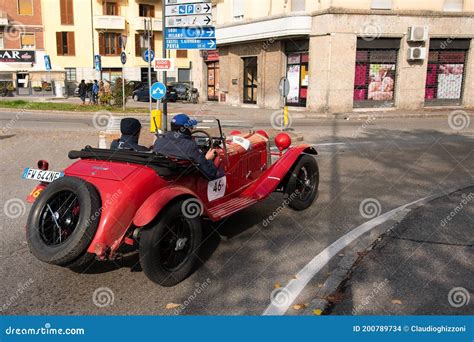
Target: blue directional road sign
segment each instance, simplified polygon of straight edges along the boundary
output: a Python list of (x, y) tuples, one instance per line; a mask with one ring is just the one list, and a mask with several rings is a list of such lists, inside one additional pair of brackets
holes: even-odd
[(186, 28), (165, 28), (165, 35), (166, 39), (188, 39), (205, 38), (209, 39), (211, 38), (215, 38), (215, 27), (190, 27)]
[[(143, 60), (148, 63), (150, 61), (153, 61), (155, 57), (155, 54), (153, 50), (145, 50), (142, 56)], [(150, 51), (150, 56), (149, 55), (148, 51)], [(149, 61), (149, 56), (151, 59)]]
[(216, 39), (167, 39), (166, 42), (166, 49), (175, 50), (200, 49), (198, 50), (212, 50), (216, 48)]
[(165, 97), (167, 90), (166, 86), (162, 83), (161, 82), (157, 82), (153, 84), (150, 90), (150, 95), (153, 99), (158, 100), (160, 100)]

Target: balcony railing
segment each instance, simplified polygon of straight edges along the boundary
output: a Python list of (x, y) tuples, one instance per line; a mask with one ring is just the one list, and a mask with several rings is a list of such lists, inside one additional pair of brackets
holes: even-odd
[[(144, 20), (147, 18), (141, 17), (136, 17), (134, 18), (133, 19), (133, 25), (136, 31), (143, 31), (144, 29)], [(162, 26), (163, 28), (161, 17), (160, 19), (154, 18), (152, 18), (152, 27), (153, 31), (162, 31)]]
[(94, 25), (95, 29), (99, 30), (123, 30), (126, 28), (125, 21), (125, 17), (119, 16), (110, 16), (104, 15), (102, 16), (94, 16)]

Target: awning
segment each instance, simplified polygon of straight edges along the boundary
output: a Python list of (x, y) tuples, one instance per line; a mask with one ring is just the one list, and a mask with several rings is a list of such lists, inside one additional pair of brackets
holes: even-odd
[(0, 63), (0, 73), (12, 73), (16, 71), (16, 70), (11, 67), (11, 66), (6, 63)]

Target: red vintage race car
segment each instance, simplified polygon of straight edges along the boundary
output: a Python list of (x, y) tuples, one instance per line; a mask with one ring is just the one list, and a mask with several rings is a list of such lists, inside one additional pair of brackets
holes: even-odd
[(244, 133), (235, 132), (227, 139), (220, 128), (220, 137), (213, 137), (204, 131), (197, 131), (192, 134), (204, 152), (213, 145), (219, 150), (215, 163), (225, 171), (225, 177), (210, 181), (201, 174), (196, 165), (187, 160), (151, 153), (106, 150), (87, 147), (80, 151), (70, 151), (69, 158), (78, 160), (61, 172), (49, 171), (47, 161), (39, 161), (37, 169), (26, 169), (22, 177), (41, 181), (28, 198), (33, 203), (26, 227), (28, 245), (33, 255), (44, 262), (65, 267), (76, 268), (94, 260), (110, 260), (120, 256), (120, 248), (125, 245), (138, 246), (141, 266), (148, 278), (162, 286), (174, 286), (191, 274), (197, 262), (197, 253), (201, 243), (201, 226), (203, 218), (219, 221), (264, 199), (276, 190), (292, 197), (288, 207), (298, 210), (304, 210), (312, 204), (318, 192), (319, 178), (318, 166), (314, 157), (317, 153), (311, 145), (303, 144), (291, 147), (291, 138), (285, 133), (279, 134), (275, 139), (279, 152), (272, 152), (267, 134), (263, 131)]

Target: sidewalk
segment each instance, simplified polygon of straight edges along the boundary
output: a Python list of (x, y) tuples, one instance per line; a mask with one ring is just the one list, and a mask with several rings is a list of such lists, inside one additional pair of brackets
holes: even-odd
[[(289, 107), (290, 120), (295, 119), (301, 120), (328, 119), (345, 119), (390, 118), (433, 117), (446, 117), (455, 111), (462, 111), (474, 117), (474, 109), (466, 109), (459, 107), (429, 107), (419, 110), (406, 111), (393, 108), (382, 108), (356, 109), (352, 112), (342, 113), (324, 113), (305, 110), (304, 108), (293, 107)], [(260, 108), (255, 105), (241, 105), (237, 106), (222, 104), (215, 102), (205, 102), (198, 104), (193, 104), (181, 102), (167, 104), (169, 113), (185, 113), (197, 117), (201, 117), (218, 116), (237, 120), (254, 119), (265, 117), (278, 116), (282, 110), (274, 109)], [(19, 97), (0, 98), (0, 102), (5, 101), (21, 100), (35, 102), (46, 102), (75, 104), (80, 105), (81, 101), (78, 97), (62, 98), (34, 97)], [(143, 109), (143, 113), (121, 113), (117, 115), (125, 115), (132, 114), (136, 116), (148, 116), (148, 102), (136, 102), (130, 99), (127, 101), (127, 108), (138, 108)], [(91, 112), (82, 112), (78, 111), (73, 114), (91, 114)], [(153, 108), (156, 108), (156, 103), (153, 103)], [(51, 113), (56, 113), (59, 111), (51, 111)], [(0, 106), (0, 110), (4, 110)]]
[(335, 305), (327, 311), (333, 315), (474, 315), (473, 285), (474, 281), (473, 258), (474, 230), (474, 186), (437, 199), (411, 213), (367, 253), (362, 253), (358, 264), (353, 269), (350, 277), (336, 295)]

